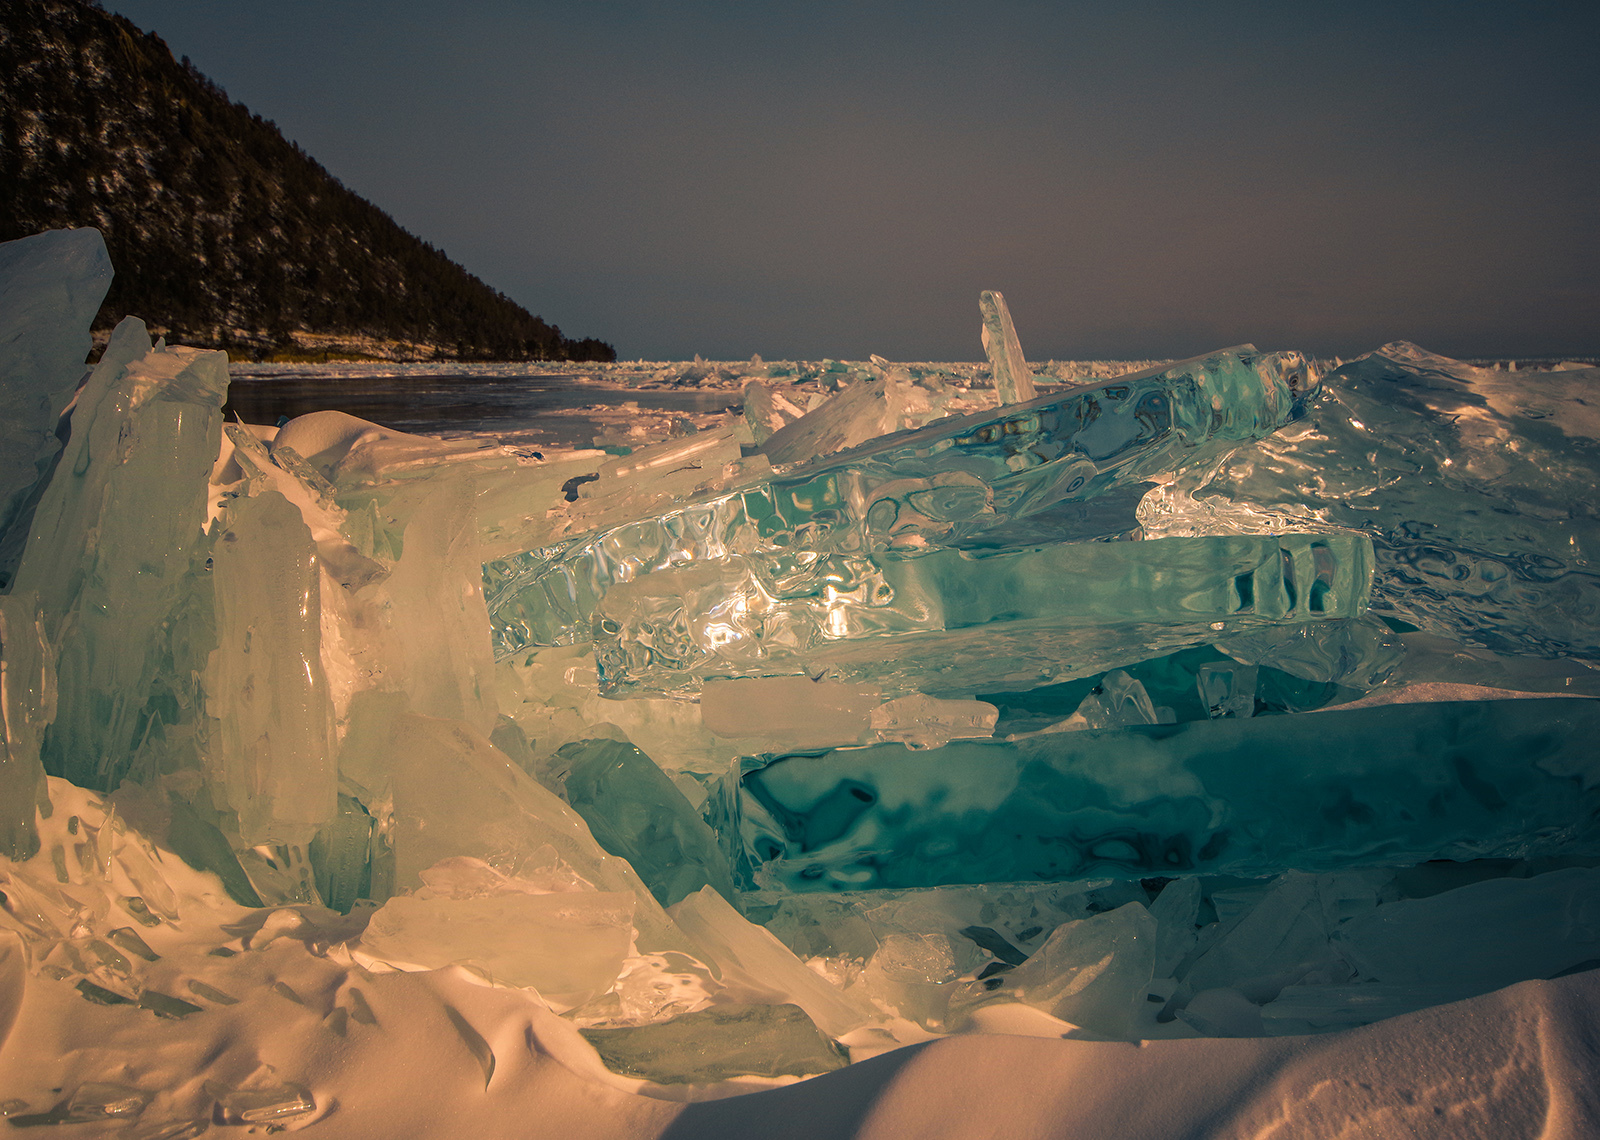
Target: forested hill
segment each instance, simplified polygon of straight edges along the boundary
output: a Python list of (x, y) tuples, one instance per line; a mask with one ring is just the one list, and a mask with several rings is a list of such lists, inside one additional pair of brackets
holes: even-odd
[(161, 39), (86, 0), (0, 0), (0, 241), (58, 227), (95, 226), (104, 234), (117, 273), (96, 328), (135, 313), (176, 342), (221, 348), (256, 359), (283, 352), (343, 351), (401, 358), (552, 359), (611, 360), (612, 347), (592, 338), (574, 341), (473, 276), (343, 185), (274, 126), (229, 98), (186, 59), (177, 62)]

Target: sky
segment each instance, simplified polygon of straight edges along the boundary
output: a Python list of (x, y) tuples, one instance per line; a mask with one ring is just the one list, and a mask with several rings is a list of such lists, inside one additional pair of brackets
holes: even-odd
[(1171, 358), (1244, 342), (1347, 357), (1402, 338), (1460, 357), (1600, 354), (1600, 6), (1592, 3), (1170, 3), (1148, 2), (831, 3), (436, 0), (102, 0), (166, 43), (404, 226), (570, 336), (607, 339), (623, 358), (980, 360), (978, 292), (1003, 290), (1029, 360)]

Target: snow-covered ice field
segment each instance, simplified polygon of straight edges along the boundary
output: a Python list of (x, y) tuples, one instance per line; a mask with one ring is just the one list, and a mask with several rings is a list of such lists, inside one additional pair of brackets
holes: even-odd
[[(166, 1140), (233, 1128), (343, 1137), (1582, 1137), (1600, 1135), (1600, 583), (1593, 569), (1600, 368), (1480, 368), (1399, 342), (1344, 363), (1238, 346), (1187, 361), (1027, 363), (999, 297), (983, 298), (985, 365), (765, 361), (587, 366), (247, 366), (120, 327), (63, 421), (109, 266), (90, 230), (0, 245), (0, 410), (5, 428), (0, 670), (0, 1110), (12, 1126)], [(427, 424), (309, 408), (224, 423), (223, 399), (281, 383), (409, 390)]]

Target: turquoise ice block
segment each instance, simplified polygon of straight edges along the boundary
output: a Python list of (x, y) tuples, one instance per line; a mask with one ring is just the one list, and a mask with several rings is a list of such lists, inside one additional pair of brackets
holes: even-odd
[(1328, 534), (1228, 537), (1109, 543), (1068, 543), (1008, 553), (977, 554), (947, 548), (914, 557), (885, 554), (820, 559), (779, 577), (760, 557), (736, 557), (685, 565), (614, 585), (598, 603), (595, 653), (606, 692), (694, 692), (705, 677), (837, 672), (844, 678), (909, 687), (968, 692), (1013, 683), (1018, 661), (1028, 661), (1032, 684), (1094, 672), (1271, 623), (1298, 624), (1356, 617), (1365, 607), (1373, 559), (1365, 536)]
[(741, 778), (738, 812), (747, 871), (759, 885), (802, 891), (918, 887), (944, 884), (1212, 873), (1263, 876), (1288, 870), (1323, 871), (1358, 865), (1402, 865), (1438, 858), (1524, 857), (1556, 852), (1600, 854), (1600, 758), (1592, 743), (1600, 729), (1600, 701), (1551, 698), (1393, 706), (1307, 714), (1041, 735), (1013, 741), (963, 742), (920, 752), (896, 745), (779, 756)]

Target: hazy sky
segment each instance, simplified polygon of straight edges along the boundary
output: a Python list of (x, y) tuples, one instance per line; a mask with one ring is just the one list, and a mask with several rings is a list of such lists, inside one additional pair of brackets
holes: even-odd
[(1451, 355), (1600, 354), (1600, 5), (1589, 3), (959, 3), (687, 3), (359, 0), (102, 0), (167, 43), (402, 224), (567, 333), (611, 340), (621, 357), (981, 359), (977, 292), (1003, 289), (1029, 359), (1167, 357), (1243, 342), (1348, 356), (1400, 337)]

